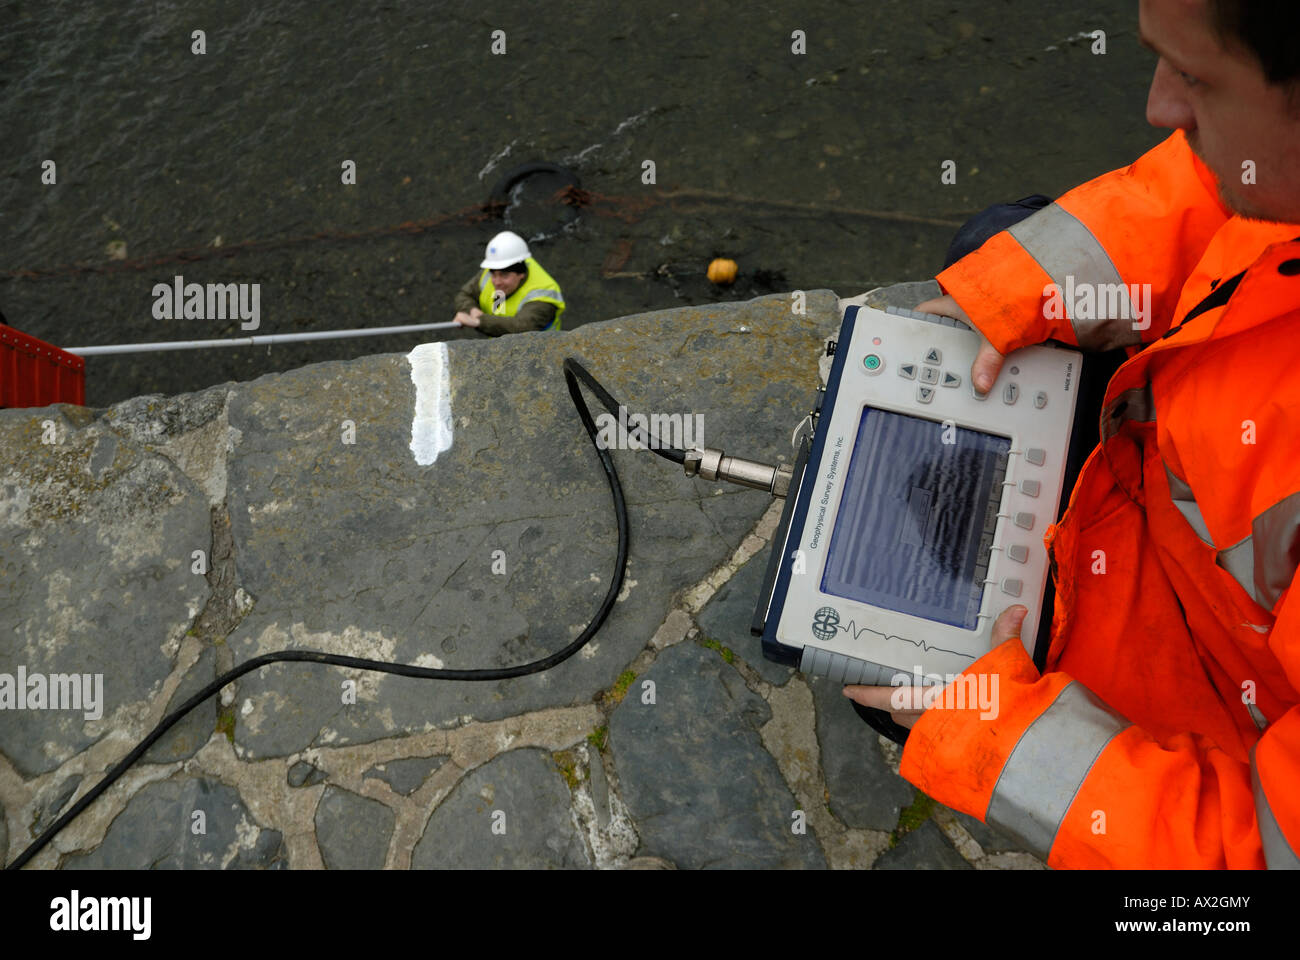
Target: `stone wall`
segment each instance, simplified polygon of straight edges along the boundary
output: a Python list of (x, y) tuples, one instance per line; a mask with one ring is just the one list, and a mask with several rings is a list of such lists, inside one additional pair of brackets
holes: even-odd
[[(103, 675), (97, 709), (14, 709), (0, 714), (0, 846), (9, 862), (169, 711), (229, 667), (271, 650), (302, 648), (451, 668), (505, 666), (537, 659), (567, 644), (591, 619), (613, 573), (617, 536), (607, 483), (567, 394), (560, 363), (574, 355), (632, 412), (701, 415), (705, 444), (768, 463), (790, 460), (789, 435), (812, 401), (822, 340), (839, 328), (833, 293), (815, 290), (799, 315), (787, 295), (622, 318), (562, 333), (520, 335), (323, 364), (176, 397), (144, 396), (102, 410), (66, 406), (0, 412), (0, 673)], [(428, 681), (306, 663), (271, 664), (239, 679), (175, 727), (33, 862), (38, 867), (955, 867), (1039, 866), (981, 823), (934, 806), (896, 775), (898, 749), (863, 726), (836, 687), (764, 660), (748, 628), (780, 506), (764, 493), (697, 480), (649, 452), (615, 451), (631, 520), (630, 562), (621, 594), (600, 634), (572, 659), (542, 674), (500, 682)], [(162, 363), (201, 363), (198, 355), (167, 354)], [(921, 293), (902, 287), (897, 301), (914, 305)]]

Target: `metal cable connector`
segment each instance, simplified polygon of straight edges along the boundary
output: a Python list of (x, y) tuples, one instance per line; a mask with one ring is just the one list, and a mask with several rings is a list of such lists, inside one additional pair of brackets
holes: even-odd
[(683, 466), (687, 476), (697, 476), (709, 480), (723, 480), (768, 492), (775, 496), (784, 498), (788, 492), (793, 472), (791, 467), (774, 467), (740, 458), (725, 455), (723, 451), (712, 449), (691, 449), (686, 451)]

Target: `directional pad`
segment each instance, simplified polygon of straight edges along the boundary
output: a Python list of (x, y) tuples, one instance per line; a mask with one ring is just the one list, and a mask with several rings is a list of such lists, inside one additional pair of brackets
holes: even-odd
[(935, 348), (930, 348), (923, 357), (923, 362), (927, 364), (939, 365), (942, 361), (942, 357), (940, 351)]
[(914, 363), (904, 363), (899, 365), (898, 371), (900, 376), (906, 379), (912, 380), (916, 378), (917, 374), (917, 365)]

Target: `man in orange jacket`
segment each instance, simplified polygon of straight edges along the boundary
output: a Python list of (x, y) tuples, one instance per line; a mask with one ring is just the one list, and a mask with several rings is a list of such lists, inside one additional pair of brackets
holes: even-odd
[(1101, 442), (1084, 465), (1064, 515), (1045, 535), (1058, 593), (1045, 673), (1036, 670), (1017, 637), (1024, 607), (1009, 607), (994, 624), (994, 648), (967, 671), (999, 675), (1000, 703), (994, 719), (981, 719), (979, 709), (918, 709), (891, 688), (847, 687), (844, 693), (910, 727), (900, 772), (932, 797), (1015, 834), (1055, 867), (1300, 868), (1300, 590), (1293, 589), (1300, 557), (1300, 64), (1297, 5), (1243, 0), (1141, 0), (1142, 40), (1160, 56), (1148, 99), (1148, 121), (1177, 132), (1130, 166), (1089, 182), (988, 241), (937, 276), (945, 295), (921, 308), (966, 319), (987, 338), (971, 370), (977, 388), (990, 389), (1008, 352), (1052, 337), (1090, 351), (1126, 347), (1130, 357), (1111, 379), (1102, 408)]

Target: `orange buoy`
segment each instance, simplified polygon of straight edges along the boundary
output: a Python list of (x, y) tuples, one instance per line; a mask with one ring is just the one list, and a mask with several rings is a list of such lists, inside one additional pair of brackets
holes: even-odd
[(719, 285), (730, 285), (737, 278), (738, 266), (734, 260), (722, 258), (716, 258), (710, 264), (707, 271), (707, 276), (710, 281)]

